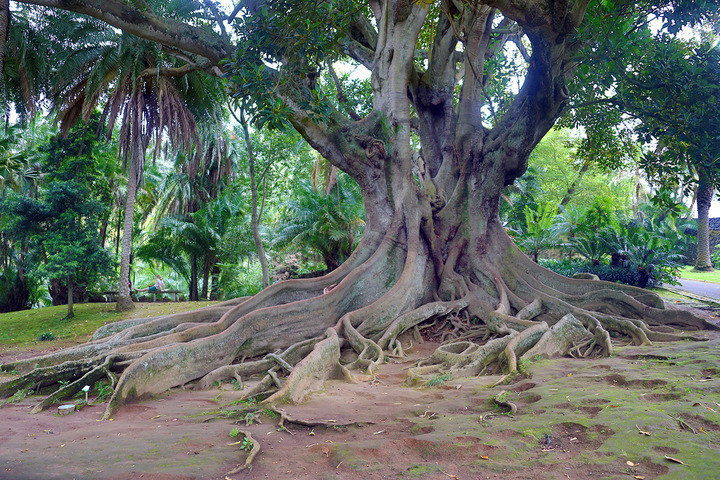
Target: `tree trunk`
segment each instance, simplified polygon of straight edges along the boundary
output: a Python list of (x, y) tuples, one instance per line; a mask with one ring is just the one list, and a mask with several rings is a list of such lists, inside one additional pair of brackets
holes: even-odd
[[(0, 0), (0, 84), (4, 85), (3, 80), (5, 60), (7, 49), (7, 41), (9, 36), (9, 32), (11, 17), (9, 2), (9, 0)], [(6, 96), (6, 91), (3, 87), (3, 95)], [(4, 98), (3, 100), (8, 100)]]
[(699, 182), (697, 192), (697, 209), (698, 213), (697, 244), (697, 256), (694, 269), (702, 271), (712, 271), (714, 270), (711, 258), (709, 239), (709, 210), (713, 199), (714, 187), (711, 180), (705, 172), (699, 171)]
[(145, 153), (136, 148), (128, 163), (128, 179), (127, 194), (125, 204), (121, 255), (120, 264), (120, 276), (118, 288), (119, 293), (116, 305), (116, 311), (125, 311), (134, 309), (135, 307), (130, 295), (129, 281), (133, 231), (134, 223), (134, 209), (139, 180), (138, 169), (138, 159), (135, 157)]
[(211, 275), (211, 283), (210, 300), (218, 300), (219, 279), (221, 272), (220, 266), (217, 263), (212, 266)]
[(241, 111), (240, 119), (244, 134), (248, 156), (252, 206), (251, 217), (251, 224), (253, 239), (262, 269), (262, 276), (263, 288), (269, 287), (269, 278), (268, 263), (260, 235), (259, 230), (260, 219), (258, 213), (258, 196), (255, 172), (255, 158), (251, 139), (250, 137), (248, 125), (246, 121), (244, 111)]
[(198, 301), (198, 268), (197, 255), (193, 253), (190, 256), (191, 270), (190, 274), (189, 291), (189, 301)]
[(567, 205), (572, 199), (577, 189), (589, 168), (590, 166), (590, 160), (586, 159), (582, 165), (579, 171), (577, 176), (569, 187), (566, 193), (559, 204), (561, 207)]
[(115, 252), (116, 258), (119, 254), (120, 246), (121, 231), (123, 215), (123, 210), (118, 209), (117, 221), (116, 225), (115, 244)]
[(207, 300), (208, 298), (209, 284), (210, 272), (212, 264), (211, 255), (212, 254), (208, 253), (204, 256), (203, 267), (203, 284), (200, 296), (201, 300)]
[(73, 295), (74, 283), (72, 277), (68, 277), (67, 296), (68, 294), (67, 312), (66, 319), (70, 319), (74, 318), (74, 310)]
[[(349, 379), (353, 368), (373, 374), (388, 354), (404, 355), (399, 335), (422, 324), (443, 330), (443, 343), (422, 366), (408, 370), (409, 382), (426, 382), (440, 371), (452, 377), (516, 371), (522, 355), (609, 356), (612, 352), (611, 334), (635, 345), (685, 338), (680, 332), (670, 333), (668, 325), (686, 330), (719, 328), (685, 311), (667, 310), (659, 296), (635, 287), (593, 280), (567, 279), (536, 264), (515, 246), (498, 219), (500, 192), (526, 171), (529, 154), (561, 113), (567, 95), (566, 80), (573, 67), (571, 43), (587, 2), (552, 2), (552, 8), (540, 8), (539, 2), (493, 2), (522, 27), (533, 46), (523, 86), (492, 129), (482, 119), (486, 75), (483, 69), (505, 37), (492, 33), (496, 10), (482, 3), (462, 3), (462, 12), (455, 10), (456, 2), (443, 3), (424, 73), (416, 69), (414, 46), (430, 10), (417, 2), (371, 2), (379, 30), (373, 57), (363, 63), (372, 67), (373, 112), (357, 123), (332, 114), (316, 124), (300, 104), (304, 89), (282, 98), (293, 126), (327, 159), (354, 178), (362, 191), (366, 212), (365, 234), (348, 260), (327, 276), (275, 283), (252, 298), (232, 300), (197, 311), (160, 317), (113, 333), (99, 331), (94, 342), (38, 358), (22, 360), (1, 366), (25, 374), (0, 386), (0, 396), (10, 395), (16, 390), (81, 378), (113, 367), (123, 371), (103, 418), (109, 418), (123, 403), (197, 380), (201, 389), (228, 378), (260, 375), (260, 383), (246, 394), (273, 394), (263, 401), (270, 406), (298, 401), (328, 378), (340, 375)], [(463, 84), (457, 85), (457, 27), (463, 32)], [(340, 364), (342, 348), (354, 349), (353, 361)], [(284, 382), (274, 380), (280, 368), (291, 371)], [(537, 6), (526, 19), (524, 4)]]
[[(108, 209), (103, 215), (101, 220), (100, 237), (100, 245), (104, 250), (107, 237), (107, 232), (111, 217), (112, 213), (112, 208), (108, 208)], [(114, 186), (114, 178), (110, 180), (109, 188), (112, 193)]]

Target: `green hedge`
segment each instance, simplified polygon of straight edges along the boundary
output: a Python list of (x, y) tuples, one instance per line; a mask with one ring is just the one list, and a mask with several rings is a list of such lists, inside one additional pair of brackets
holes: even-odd
[[(593, 265), (589, 262), (577, 259), (567, 260), (569, 259), (560, 260), (540, 259), (539, 264), (559, 274), (570, 277), (577, 273), (591, 273), (596, 275), (602, 280), (636, 286), (640, 286), (642, 282), (642, 277), (636, 266), (622, 267), (613, 267), (608, 264)], [(660, 285), (659, 280), (653, 275), (651, 275), (652, 282), (644, 286), (648, 287)]]

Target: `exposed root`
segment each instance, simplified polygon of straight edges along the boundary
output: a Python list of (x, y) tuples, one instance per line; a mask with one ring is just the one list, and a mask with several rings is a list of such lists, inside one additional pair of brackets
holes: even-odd
[(499, 406), (508, 409), (508, 414), (513, 415), (517, 413), (518, 407), (513, 403), (508, 401), (504, 396), (508, 393), (504, 390), (497, 393), (493, 398), (493, 402)]
[(248, 439), (253, 446), (248, 455), (248, 456), (243, 464), (230, 471), (226, 474), (227, 476), (234, 475), (246, 469), (251, 468), (251, 464), (255, 457), (260, 451), (260, 445), (258, 441), (254, 439), (249, 431), (241, 430), (240, 431), (244, 436), (243, 440), (229, 444), (230, 445), (235, 445), (243, 443)]
[[(420, 240), (420, 219), (409, 212), (398, 213), (384, 235), (370, 231), (346, 265), (320, 279), (283, 281), (250, 298), (226, 302), (194, 312), (121, 322), (100, 329), (89, 343), (39, 357), (0, 366), (1, 371), (20, 373), (18, 377), (0, 384), (0, 398), (9, 396), (20, 390), (54, 389), (33, 411), (39, 411), (74, 394), (85, 385), (107, 376), (114, 390), (103, 418), (107, 418), (128, 399), (148, 396), (197, 381), (195, 388), (208, 388), (232, 378), (243, 388), (240, 398), (262, 398), (272, 408), (285, 402), (301, 402), (308, 394), (322, 389), (325, 381), (332, 378), (356, 381), (350, 370), (366, 371), (376, 382), (375, 373), (386, 357), (404, 357), (406, 347), (427, 339), (442, 343), (429, 358), (408, 370), (408, 383), (427, 385), (461, 377), (517, 371), (519, 359), (540, 356), (600, 357), (612, 354), (613, 342), (650, 346), (652, 341), (701, 340), (676, 330), (719, 330), (716, 326), (685, 311), (666, 310), (660, 297), (640, 289), (591, 280), (567, 279), (539, 267), (513, 246), (495, 221), (485, 225), (490, 241), (469, 243), (460, 229), (447, 233), (447, 238)], [(343, 348), (352, 348), (352, 361), (345, 366), (341, 362)], [(424, 237), (435, 235), (434, 228), (423, 229)]]
[(315, 343), (319, 341), (318, 339), (310, 339), (293, 344), (280, 354), (268, 354), (263, 359), (259, 360), (224, 366), (220, 367), (204, 376), (196, 385), (196, 389), (201, 390), (208, 389), (217, 382), (233, 378), (241, 382), (241, 378), (246, 378), (268, 370), (275, 364), (279, 364), (289, 372), (293, 369), (295, 365), (311, 351)]
[(581, 348), (586, 348), (592, 345), (594, 349), (597, 339), (584, 327), (582, 323), (571, 314), (567, 314), (557, 323), (547, 330), (533, 347), (524, 354), (524, 357), (531, 358), (537, 356), (548, 357), (558, 355), (584, 356), (579, 353)]
[(371, 424), (374, 422), (358, 422), (340, 423), (334, 420), (330, 419), (305, 420), (292, 417), (283, 409), (272, 408), (272, 410), (281, 416), (277, 427), (282, 428), (286, 427), (285, 423), (286, 423), (309, 427), (317, 427), (319, 426), (331, 428), (339, 427), (362, 426)]
[(549, 329), (547, 323), (543, 322), (530, 327), (518, 334), (514, 335), (504, 350), (505, 364), (505, 369), (506, 373), (511, 373), (517, 371), (517, 357), (522, 355), (533, 347), (539, 340)]
[(238, 401), (249, 399), (265, 394), (275, 392), (274, 386), (275, 382), (271, 375), (266, 374), (257, 384), (243, 392), (237, 400)]
[(321, 389), (325, 380), (332, 378), (346, 378), (346, 372), (339, 362), (340, 358), (340, 343), (336, 329), (330, 328), (326, 331), (326, 338), (316, 344), (312, 352), (295, 367), (282, 388), (263, 402), (267, 404), (275, 405), (287, 402), (292, 403), (299, 403), (310, 393)]
[(468, 300), (461, 299), (451, 302), (435, 302), (424, 305), (400, 316), (388, 327), (382, 337), (377, 341), (377, 345), (381, 348), (386, 348), (396, 340), (398, 335), (407, 330), (431, 318), (448, 314), (454, 311), (457, 311), (468, 306)]
[(82, 389), (86, 385), (92, 385), (97, 381), (110, 374), (108, 370), (111, 367), (114, 357), (107, 357), (104, 363), (94, 368), (80, 378), (60, 388), (43, 400), (32, 409), (30, 413), (38, 413), (48, 408), (57, 402), (73, 396)]
[(539, 298), (535, 298), (533, 301), (524, 307), (515, 315), (517, 319), (524, 320), (531, 320), (541, 314), (543, 307), (542, 302)]
[(383, 351), (381, 347), (373, 341), (362, 336), (352, 325), (347, 315), (342, 321), (343, 330), (350, 345), (358, 354), (358, 358), (353, 362), (345, 366), (348, 370), (357, 369), (366, 370), (368, 374), (373, 375), (376, 373), (378, 367), (383, 361)]

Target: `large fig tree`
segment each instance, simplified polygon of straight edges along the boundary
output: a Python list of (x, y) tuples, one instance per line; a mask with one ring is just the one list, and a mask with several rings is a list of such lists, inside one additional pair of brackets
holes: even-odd
[[(228, 18), (210, 1), (204, 19), (190, 24), (154, 16), (149, 1), (139, 10), (136, 2), (80, 0), (25, 0), (29, 3), (82, 13), (162, 45), (187, 63), (155, 74), (179, 75), (194, 70), (223, 71), (232, 93), (254, 103), (256, 121), (291, 124), (326, 159), (356, 180), (363, 194), (367, 216), (365, 232), (356, 250), (344, 264), (324, 277), (275, 283), (252, 298), (235, 299), (193, 312), (112, 324), (98, 331), (91, 342), (45, 356), (2, 365), (22, 375), (0, 386), (2, 396), (21, 388), (65, 384), (37, 406), (36, 411), (100, 378), (120, 372), (105, 417), (126, 401), (196, 381), (200, 388), (220, 379), (262, 374), (246, 395), (271, 393), (266, 402), (299, 401), (323, 380), (336, 375), (348, 377), (354, 369), (374, 371), (387, 355), (402, 355), (404, 332), (415, 332), (429, 322), (448, 322), (448, 341), (411, 374), (419, 379), (442, 369), (455, 376), (515, 370), (520, 355), (608, 356), (612, 351), (611, 335), (637, 345), (682, 338), (672, 327), (688, 330), (714, 327), (685, 311), (666, 310), (660, 297), (641, 289), (599, 281), (568, 279), (540, 267), (517, 249), (497, 217), (500, 193), (526, 170), (529, 154), (561, 114), (568, 98), (566, 83), (577, 66), (582, 49), (595, 39), (587, 28), (630, 15), (643, 21), (648, 14), (668, 15), (678, 11), (671, 1), (643, 2), (572, 0), (443, 0), (439, 2), (389, 0), (364, 3), (347, 0), (242, 1)], [(360, 116), (334, 68), (336, 95), (323, 95), (319, 85), (323, 71), (343, 59), (370, 71), (372, 110)], [(350, 362), (340, 362), (343, 347), (356, 351)]]

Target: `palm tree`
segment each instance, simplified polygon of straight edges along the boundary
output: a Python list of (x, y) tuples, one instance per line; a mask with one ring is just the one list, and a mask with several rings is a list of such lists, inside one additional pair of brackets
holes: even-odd
[[(211, 236), (210, 240), (205, 239), (201, 241), (207, 248), (187, 250), (190, 257), (189, 294), (190, 300), (206, 299), (208, 293), (211, 271), (215, 271), (214, 276), (218, 274), (216, 266), (218, 256), (215, 235), (212, 231), (219, 220), (215, 218), (221, 212), (225, 212), (218, 206), (228, 201), (219, 197), (232, 174), (234, 164), (227, 150), (228, 143), (222, 132), (222, 125), (216, 125), (212, 133), (208, 132), (204, 135), (202, 143), (204, 150), (201, 155), (196, 155), (189, 161), (183, 153), (176, 154), (174, 170), (161, 181), (155, 192), (154, 208), (149, 212), (144, 227), (150, 230), (157, 230), (168, 216), (195, 224), (201, 236)], [(198, 297), (199, 274), (203, 277), (202, 291)]]
[[(158, 223), (155, 230), (137, 251), (138, 257), (148, 261), (157, 261), (168, 266), (188, 282), (191, 300), (207, 299), (209, 291), (212, 297), (216, 296), (216, 291), (210, 291), (211, 282), (215, 288), (220, 272), (220, 261), (232, 262), (238, 260), (229, 258), (223, 247), (230, 230), (232, 219), (242, 213), (238, 206), (240, 203), (237, 198), (222, 196), (204, 205), (199, 211), (186, 215), (170, 215), (162, 218)], [(203, 284), (202, 291), (198, 297), (198, 275), (202, 267)]]
[(68, 15), (64, 13), (53, 13), (43, 12), (24, 6), (19, 6), (11, 12), (0, 3), (0, 101), (6, 126), (8, 126), (13, 109), (23, 125), (39, 111), (42, 95), (47, 91), (51, 68), (56, 61), (59, 50), (51, 39), (59, 37), (55, 33), (65, 28)]
[[(181, 83), (175, 78), (162, 75), (163, 70), (174, 65), (175, 60), (162, 52), (158, 46), (128, 34), (120, 33), (91, 20), (75, 19), (75, 31), (68, 37), (83, 45), (70, 53), (57, 73), (55, 85), (56, 101), (60, 111), (61, 128), (65, 131), (80, 118), (87, 118), (101, 100), (106, 100), (103, 113), (109, 135), (119, 120), (119, 150), (127, 176), (127, 192), (125, 200), (118, 300), (116, 307), (119, 311), (133, 308), (129, 287), (129, 277), (135, 201), (138, 189), (143, 183), (146, 151), (153, 141), (156, 156), (167, 142), (176, 149), (182, 150), (191, 158), (195, 155), (199, 140), (195, 114), (184, 100), (184, 93), (197, 92), (198, 79), (190, 80), (199, 73), (190, 73)], [(92, 43), (87, 41), (88, 34), (94, 36)]]

